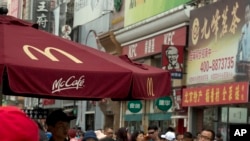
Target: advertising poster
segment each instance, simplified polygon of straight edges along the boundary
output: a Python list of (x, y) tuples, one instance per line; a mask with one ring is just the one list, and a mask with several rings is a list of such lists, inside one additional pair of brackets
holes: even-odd
[(238, 81), (242, 81), (249, 80), (250, 74), (250, 5), (250, 1), (242, 0), (222, 0), (207, 6), (193, 10), (190, 14), (189, 39), (188, 55), (187, 76), (187, 84), (190, 85), (197, 84), (216, 83)]
[(162, 50), (162, 65), (164, 70), (169, 70), (167, 71), (171, 72), (171, 77), (174, 78), (180, 79), (182, 78), (183, 62), (183, 54), (184, 48), (183, 46), (169, 45), (163, 45)]

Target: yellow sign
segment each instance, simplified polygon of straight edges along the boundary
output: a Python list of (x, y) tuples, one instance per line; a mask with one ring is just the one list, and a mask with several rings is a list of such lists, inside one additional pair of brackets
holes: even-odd
[(29, 45), (24, 45), (23, 48), (24, 52), (33, 60), (40, 60), (30, 52), (30, 48), (42, 54), (48, 58), (53, 61), (58, 61), (56, 62), (60, 61), (59, 59), (54, 56), (51, 52), (51, 50), (57, 51), (58, 52), (62, 54), (72, 60), (73, 62), (78, 63), (83, 63), (83, 62), (74, 56), (69, 53), (57, 48), (53, 47), (46, 47), (44, 50), (44, 51), (40, 49), (39, 49), (36, 47)]

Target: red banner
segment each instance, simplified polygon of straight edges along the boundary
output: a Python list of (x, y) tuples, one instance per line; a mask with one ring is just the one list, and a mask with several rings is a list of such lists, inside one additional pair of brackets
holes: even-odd
[(214, 105), (227, 104), (246, 103), (248, 102), (248, 95), (249, 83), (247, 82), (236, 82), (234, 83), (222, 84), (220, 85), (208, 86), (193, 88), (189, 88), (183, 89), (183, 93), (182, 106), (186, 107), (189, 106), (197, 106)]

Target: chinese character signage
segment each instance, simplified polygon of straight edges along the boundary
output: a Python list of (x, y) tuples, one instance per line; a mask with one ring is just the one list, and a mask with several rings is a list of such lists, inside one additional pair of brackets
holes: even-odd
[(122, 47), (122, 54), (127, 55), (131, 59), (136, 59), (152, 55), (163, 52), (162, 51), (162, 45), (171, 45), (186, 46), (187, 40), (187, 26), (185, 26), (174, 30), (159, 34), (155, 36), (150, 37), (141, 41), (130, 44), (127, 45)]
[(222, 0), (213, 4), (200, 8), (194, 10), (190, 12), (189, 41), (188, 61), (187, 70), (187, 85), (205, 83), (213, 83), (231, 81), (235, 81), (249, 79), (250, 74), (248, 74), (250, 63), (250, 26), (248, 26), (250, 21), (250, 15), (249, 17), (250, 9), (250, 1), (242, 0)]
[(133, 101), (129, 101), (127, 107), (128, 105), (128, 110), (132, 113), (137, 113), (141, 111), (142, 107), (142, 102), (139, 100), (135, 100)]
[(164, 12), (173, 8), (177, 7), (190, 1), (192, 0), (125, 0), (125, 21), (125, 26), (131, 25), (135, 23), (151, 17)]
[(164, 111), (168, 111), (172, 106), (172, 102), (173, 104), (171, 97), (167, 96), (167, 97), (158, 98), (156, 101), (156, 105), (159, 110)]
[(183, 90), (183, 93), (182, 106), (188, 107), (186, 106), (199, 106), (214, 105), (227, 104), (246, 103), (248, 102), (249, 84), (248, 82), (235, 82), (233, 83), (229, 83), (211, 86), (206, 86), (194, 88), (187, 88)]
[(162, 65), (163, 69), (168, 70), (170, 73), (171, 71), (171, 77), (174, 78), (180, 79), (182, 78), (183, 62), (183, 54), (184, 48), (183, 46), (169, 45), (163, 45), (162, 48)]
[(39, 26), (40, 29), (47, 31), (49, 31), (49, 24), (50, 16), (49, 18), (50, 14), (50, 0), (36, 0), (35, 2), (34, 0), (34, 5), (33, 12), (34, 10), (33, 14), (34, 12), (33, 17), (34, 22), (36, 22)]

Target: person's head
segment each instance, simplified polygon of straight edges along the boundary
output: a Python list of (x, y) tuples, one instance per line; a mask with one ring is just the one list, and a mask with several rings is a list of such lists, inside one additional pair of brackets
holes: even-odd
[(77, 137), (76, 136), (77, 130), (75, 129), (69, 129), (68, 131), (68, 135), (70, 139), (73, 138)]
[(76, 128), (77, 132), (78, 133), (82, 131), (81, 128), (82, 127), (78, 127)]
[(169, 131), (165, 134), (161, 135), (161, 137), (166, 139), (166, 141), (175, 141), (176, 137), (174, 132)]
[(197, 137), (198, 141), (213, 141), (215, 138), (215, 132), (213, 130), (207, 129), (203, 129)]
[(166, 132), (170, 131), (171, 132), (175, 132), (175, 129), (172, 127), (168, 127)]
[(192, 133), (188, 132), (185, 132), (183, 135), (183, 141), (193, 141), (193, 137)]
[(36, 123), (31, 119), (22, 111), (16, 107), (12, 106), (7, 106), (3, 107), (0, 107), (0, 120), (1, 118), (0, 127), (0, 135), (1, 133), (0, 140), (3, 141), (21, 141), (19, 140), (26, 141), (38, 141), (39, 139), (39, 129)]
[(154, 139), (158, 139), (158, 133), (159, 135), (158, 127), (155, 125), (150, 125), (148, 128), (148, 135), (151, 139), (156, 140)]
[(179, 57), (178, 53), (178, 49), (174, 46), (172, 46), (168, 47), (168, 48), (165, 53), (166, 53), (166, 55), (170, 64), (174, 65), (175, 64), (178, 62), (178, 57)]
[(107, 137), (112, 138), (113, 138), (113, 133), (114, 135), (113, 130), (111, 127), (105, 127), (104, 129), (104, 133)]
[(98, 139), (94, 131), (90, 130), (91, 131), (86, 131), (84, 135), (83, 141), (98, 141)]
[(178, 141), (182, 141), (183, 139), (183, 134), (176, 134), (176, 140)]
[(220, 138), (218, 139), (222, 138), (222, 137), (221, 133), (217, 133), (216, 136), (216, 138)]
[(144, 139), (144, 132), (142, 131), (136, 131), (132, 133), (131, 137), (131, 141), (143, 141)]
[(128, 132), (127, 128), (123, 127), (122, 127), (118, 129), (116, 133), (116, 139), (124, 141), (127, 141), (128, 139)]
[(49, 131), (53, 134), (53, 138), (56, 138), (63, 139), (67, 137), (69, 128), (70, 118), (61, 110), (56, 110), (54, 111), (50, 114), (48, 116), (46, 120), (46, 123), (48, 127), (48, 131)]
[(216, 140), (221, 141), (222, 139), (222, 134), (221, 133), (217, 133), (216, 136)]

